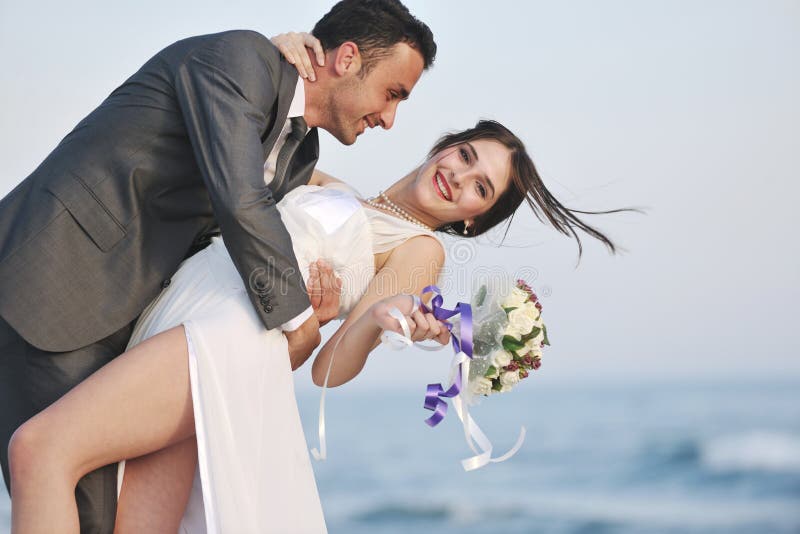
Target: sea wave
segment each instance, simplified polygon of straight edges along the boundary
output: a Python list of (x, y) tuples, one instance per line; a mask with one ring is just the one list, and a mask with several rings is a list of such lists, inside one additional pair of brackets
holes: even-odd
[(397, 521), (409, 522), (418, 521), (447, 521), (453, 518), (454, 512), (451, 507), (444, 505), (424, 505), (402, 504), (377, 504), (377, 505), (362, 512), (356, 515), (355, 519), (362, 522), (371, 523), (398, 522)]
[[(528, 532), (531, 524), (538, 524), (544, 533), (563, 530), (545, 528), (545, 525), (570, 525), (568, 532), (646, 532), (676, 529), (685, 532), (795, 532), (800, 525), (789, 501), (775, 501), (755, 507), (741, 506), (735, 502), (694, 499), (676, 496), (619, 494), (614, 496), (588, 493), (584, 494), (572, 493), (564, 495), (535, 495), (502, 503), (450, 502), (425, 503), (397, 500), (367, 503), (357, 512), (349, 515), (348, 520), (363, 527), (377, 528), (402, 525), (408, 529), (428, 527), (442, 528), (441, 532), (455, 532), (458, 527), (466, 532), (473, 532), (472, 528), (492, 525), (491, 532)], [(526, 524), (528, 528), (517, 528)]]
[(700, 449), (700, 461), (703, 466), (715, 472), (738, 472), (755, 471), (779, 473), (800, 473), (800, 436), (784, 433), (760, 431), (716, 437), (702, 443)]

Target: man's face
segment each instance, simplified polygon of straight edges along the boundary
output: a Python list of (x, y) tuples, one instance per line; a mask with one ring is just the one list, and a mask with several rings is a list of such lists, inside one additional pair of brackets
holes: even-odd
[(399, 43), (394, 46), (390, 55), (378, 61), (364, 78), (359, 77), (357, 73), (349, 73), (341, 78), (328, 94), (325, 122), (320, 125), (345, 145), (352, 145), (358, 136), (368, 127), (380, 126), (387, 130), (393, 126), (398, 104), (406, 99), (422, 74), (424, 62), (420, 53), (405, 43)]

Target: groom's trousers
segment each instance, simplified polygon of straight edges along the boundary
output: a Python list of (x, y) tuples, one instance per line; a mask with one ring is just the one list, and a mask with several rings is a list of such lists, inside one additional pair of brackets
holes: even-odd
[[(28, 343), (0, 317), (0, 461), (6, 486), (10, 492), (8, 461), (8, 445), (13, 432), (25, 421), (48, 406), (88, 376), (124, 351), (132, 331), (133, 323), (98, 342), (71, 352), (59, 353), (41, 351)], [(99, 469), (83, 477), (76, 488), (76, 496), (80, 517), (81, 533), (104, 534), (113, 532), (116, 510), (116, 489), (117, 465), (113, 464)]]

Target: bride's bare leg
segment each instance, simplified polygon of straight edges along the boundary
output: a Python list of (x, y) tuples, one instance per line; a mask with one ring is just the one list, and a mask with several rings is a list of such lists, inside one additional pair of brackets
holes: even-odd
[(188, 366), (188, 352), (183, 327), (179, 326), (148, 339), (103, 367), (55, 403), (20, 427), (12, 438), (9, 448), (12, 494), (12, 533), (27, 534), (61, 532), (79, 532), (78, 517), (74, 494), (75, 485), (81, 476), (99, 467), (127, 458), (133, 458), (163, 449), (194, 435), (194, 424)]
[(164, 449), (126, 462), (122, 487), (117, 508), (115, 534), (140, 533), (167, 533), (174, 534), (178, 530), (191, 490), (197, 462), (197, 448), (196, 439), (194, 436)]

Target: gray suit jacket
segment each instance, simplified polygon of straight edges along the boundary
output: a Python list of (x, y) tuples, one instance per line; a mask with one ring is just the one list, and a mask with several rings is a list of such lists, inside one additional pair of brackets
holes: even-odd
[(188, 38), (163, 49), (74, 128), (32, 174), (0, 201), (0, 315), (29, 343), (45, 351), (69, 351), (96, 342), (134, 320), (168, 281), (182, 260), (220, 231), (254, 305), (267, 328), (274, 328), (305, 310), (309, 302), (287, 232), (275, 204), (290, 189), (308, 181), (319, 152), (316, 130), (310, 131), (292, 161), (286, 180), (275, 192), (263, 183), (263, 164), (284, 125), (298, 76), (263, 35), (246, 30)]

